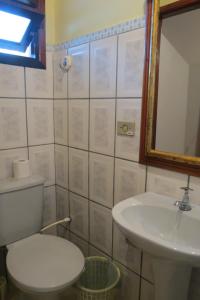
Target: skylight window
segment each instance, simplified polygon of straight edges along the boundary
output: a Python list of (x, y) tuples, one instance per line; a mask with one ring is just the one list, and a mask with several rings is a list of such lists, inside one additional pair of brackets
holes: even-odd
[(0, 0), (0, 63), (8, 64), (26, 67), (45, 69), (46, 65), (46, 54), (45, 31), (45, 0)]
[(22, 40), (24, 36), (31, 21), (30, 19), (17, 15), (13, 14), (0, 10), (0, 39), (13, 42), (20, 43)]

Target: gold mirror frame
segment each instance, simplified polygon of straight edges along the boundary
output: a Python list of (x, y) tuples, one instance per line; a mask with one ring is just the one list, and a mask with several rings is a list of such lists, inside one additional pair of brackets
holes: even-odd
[(200, 0), (180, 0), (165, 6), (160, 9), (160, 0), (147, 0), (146, 31), (146, 43), (145, 64), (144, 73), (143, 96), (141, 131), (140, 158), (140, 163), (144, 164), (176, 171), (200, 177), (200, 157), (195, 157), (178, 154), (176, 153), (166, 152), (154, 149), (155, 141), (156, 123), (157, 101), (158, 86), (159, 58), (160, 42), (161, 18), (191, 10), (200, 7)]

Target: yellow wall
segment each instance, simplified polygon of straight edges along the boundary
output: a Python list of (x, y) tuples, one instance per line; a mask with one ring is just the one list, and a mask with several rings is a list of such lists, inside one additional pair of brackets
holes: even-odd
[[(145, 0), (46, 0), (46, 23), (47, 43), (51, 45), (60, 43), (93, 32), (107, 28), (134, 18), (144, 16), (144, 6)], [(174, 0), (161, 0), (161, 5), (165, 5), (175, 1)]]
[(55, 0), (55, 16), (56, 26), (55, 39), (55, 43), (59, 43), (68, 40), (93, 32), (115, 25), (140, 16), (144, 16), (144, 0)]
[(46, 34), (46, 40), (48, 45), (52, 45), (55, 44), (55, 10), (55, 5), (56, 1), (54, 0), (46, 0)]

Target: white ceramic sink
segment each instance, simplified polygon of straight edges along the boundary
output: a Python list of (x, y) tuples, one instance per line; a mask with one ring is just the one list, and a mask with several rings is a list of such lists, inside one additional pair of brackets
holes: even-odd
[[(200, 266), (200, 207), (192, 204), (192, 210), (188, 212), (181, 212), (178, 207), (174, 206), (176, 199), (153, 193), (145, 193), (140, 195), (130, 198), (121, 202), (114, 207), (112, 212), (114, 220), (118, 225), (120, 229), (131, 243), (149, 253), (153, 256), (153, 264), (156, 287), (156, 293), (155, 298), (159, 300), (179, 300), (183, 300), (187, 299), (187, 295), (192, 266)], [(180, 296), (172, 289), (178, 289)], [(169, 296), (166, 289), (170, 290)], [(159, 290), (162, 285), (162, 291)]]

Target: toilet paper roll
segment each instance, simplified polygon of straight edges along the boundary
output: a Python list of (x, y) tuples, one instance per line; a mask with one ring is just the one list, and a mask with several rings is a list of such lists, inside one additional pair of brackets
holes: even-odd
[(13, 174), (14, 178), (18, 179), (23, 178), (29, 177), (31, 174), (30, 169), (30, 165), (29, 160), (15, 160), (13, 163)]

